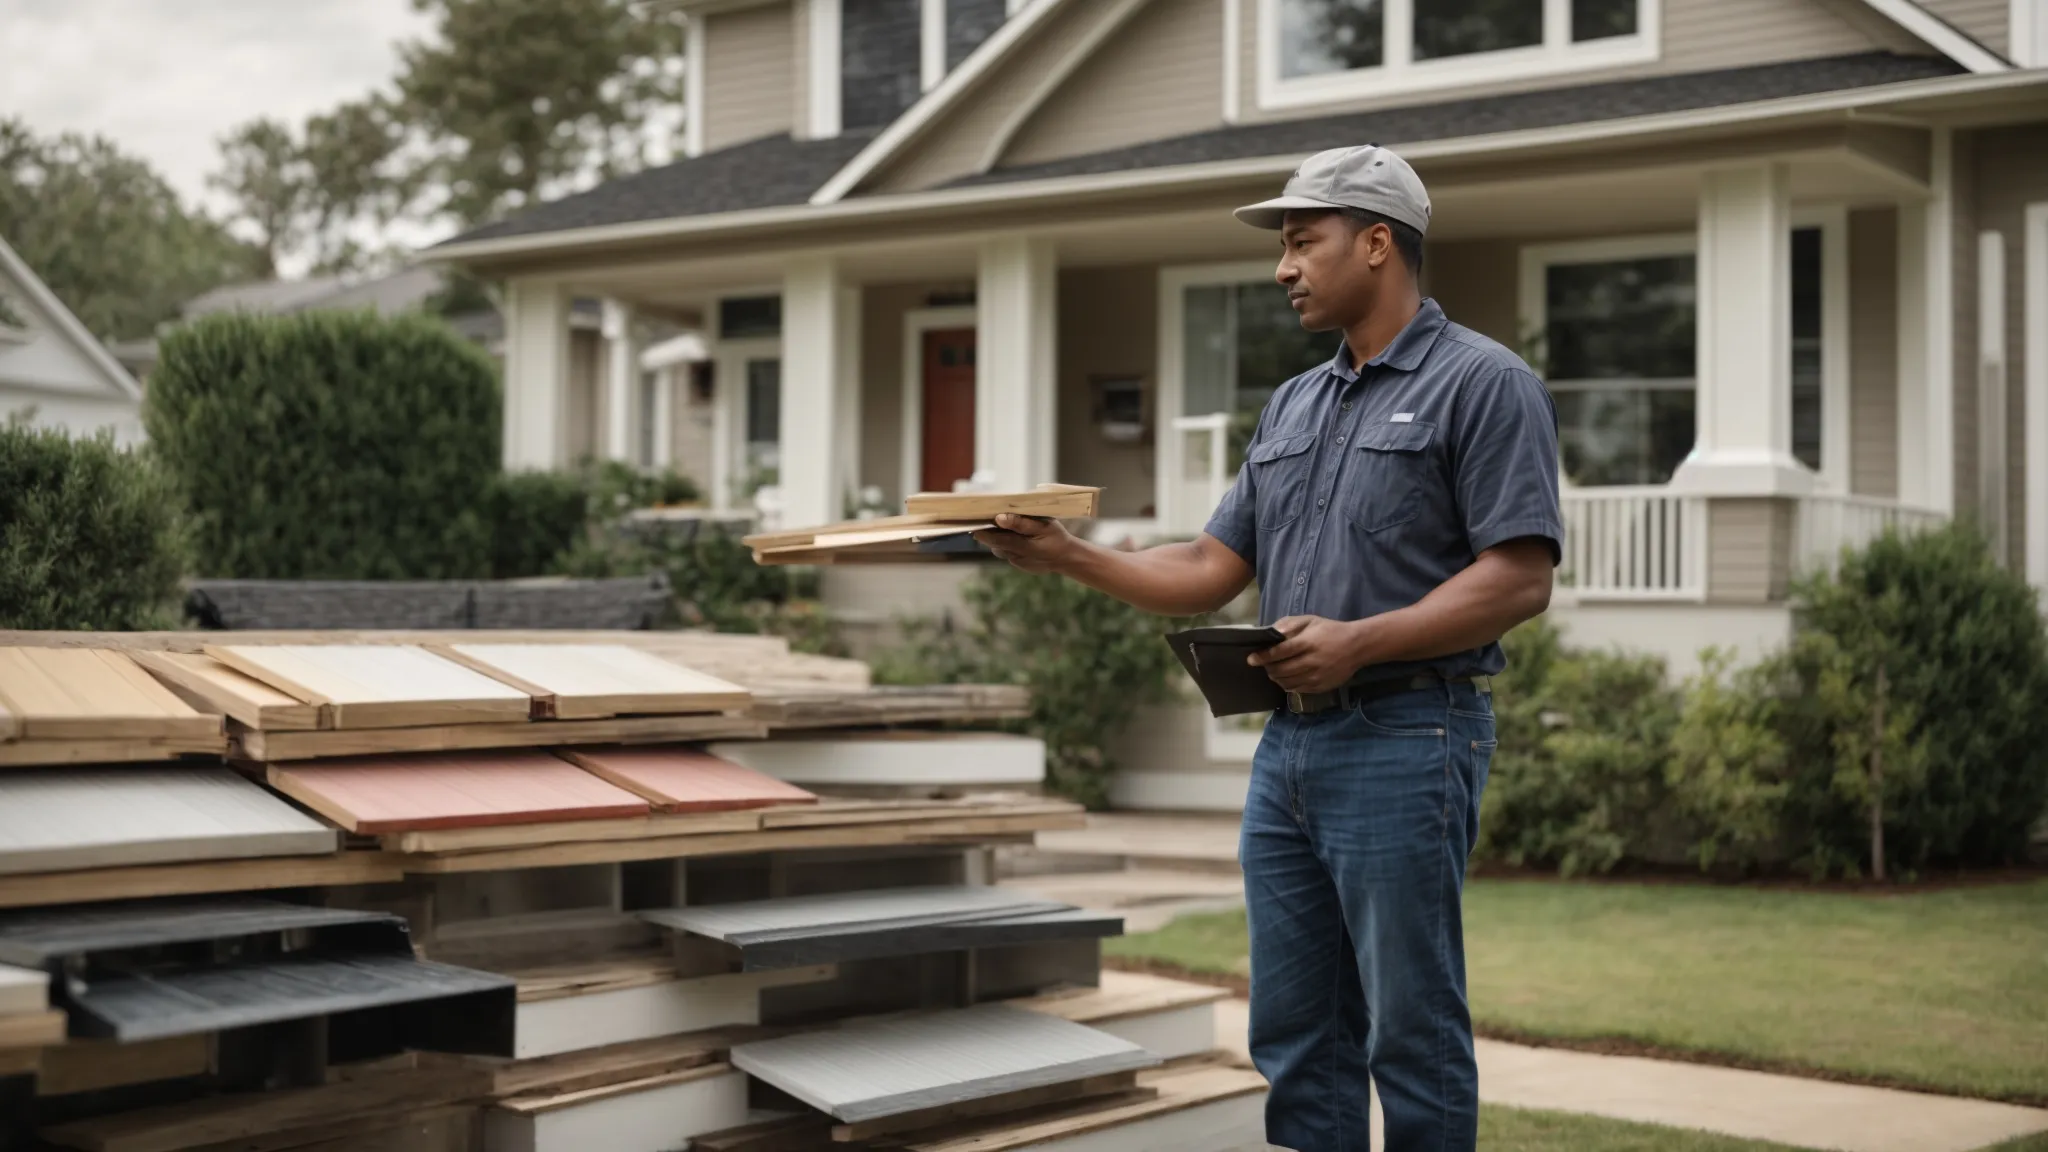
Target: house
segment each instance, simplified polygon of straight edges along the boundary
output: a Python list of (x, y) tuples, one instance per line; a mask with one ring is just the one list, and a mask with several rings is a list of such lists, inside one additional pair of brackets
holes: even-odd
[(74, 436), (89, 436), (107, 429), (120, 446), (134, 446), (145, 440), (140, 414), (142, 387), (0, 237), (0, 421), (25, 417), (33, 426), (62, 429)]
[[(1788, 580), (1885, 527), (1978, 517), (2016, 568), (2048, 580), (2048, 0), (1522, 0), (1455, 6), (1393, 0), (678, 0), (691, 16), (687, 160), (602, 185), (455, 238), (430, 255), (507, 284), (506, 464), (555, 467), (573, 448), (570, 299), (581, 296), (706, 332), (714, 368), (714, 489), (728, 502), (744, 474), (771, 465), (790, 522), (830, 521), (864, 485), (898, 496), (985, 471), (1006, 487), (1056, 479), (1105, 485), (1114, 534), (1195, 533), (1235, 469), (1234, 439), (1279, 381), (1333, 354), (1333, 339), (1303, 335), (1272, 280), (1274, 238), (1236, 224), (1228, 209), (1272, 195), (1306, 153), (1372, 141), (1395, 147), (1419, 169), (1435, 198), (1425, 286), (1455, 318), (1526, 353), (1550, 382), (1560, 415), (1570, 542), (1553, 613), (1575, 641), (1659, 651), (1684, 672), (1708, 643), (1756, 654), (1789, 635)], [(1177, 710), (1147, 719), (1126, 756), (1125, 803), (1230, 808), (1241, 799), (1249, 736)], [(834, 601), (880, 611), (945, 603), (948, 567), (828, 572)]]

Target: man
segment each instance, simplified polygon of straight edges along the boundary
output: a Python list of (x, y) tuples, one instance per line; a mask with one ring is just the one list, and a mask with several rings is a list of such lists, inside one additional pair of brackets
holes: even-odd
[(1465, 984), (1460, 895), (1495, 733), (1485, 678), (1502, 670), (1501, 635), (1545, 610), (1562, 541), (1555, 414), (1544, 386), (1513, 352), (1452, 322), (1417, 289), (1430, 202), (1417, 174), (1394, 152), (1369, 146), (1321, 153), (1301, 165), (1280, 198), (1237, 210), (1240, 221), (1282, 233), (1277, 275), (1307, 331), (1343, 333), (1336, 359), (1282, 384), (1263, 412), (1238, 478), (1198, 540), (1127, 553), (1084, 544), (1055, 523), (1004, 516), (982, 542), (1018, 568), (1064, 575), (1149, 611), (1179, 616), (1220, 609), (1257, 577), (1262, 621), (1276, 623), (1287, 639), (1254, 658), (1289, 695), (1267, 726), (1255, 758), (1240, 840), (1251, 938), (1251, 1051), (1269, 1082), (1267, 1140), (1303, 1152), (1368, 1150), (1367, 1074), (1378, 1087), (1389, 1150), (1450, 1152), (1476, 1145), (1477, 1078)]

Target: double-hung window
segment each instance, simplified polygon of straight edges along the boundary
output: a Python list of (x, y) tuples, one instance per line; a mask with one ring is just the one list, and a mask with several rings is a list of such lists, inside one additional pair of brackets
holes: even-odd
[(809, 28), (812, 76), (811, 133), (817, 136), (877, 129), (892, 122), (1000, 28), (1011, 13), (1022, 6), (1011, 0), (809, 0)]
[(1286, 107), (1455, 86), (1494, 83), (1647, 61), (1657, 58), (1659, 0), (1254, 0), (1259, 6), (1259, 93), (1264, 107)]

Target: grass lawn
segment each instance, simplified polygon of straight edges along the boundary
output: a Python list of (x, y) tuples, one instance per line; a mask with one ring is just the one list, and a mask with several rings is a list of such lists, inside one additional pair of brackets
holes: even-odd
[[(1597, 1117), (1489, 1106), (1482, 1107), (1478, 1147), (1483, 1152), (1795, 1152), (1788, 1146), (1714, 1134), (1626, 1122)], [(2016, 1148), (1994, 1152), (2032, 1152)]]
[[(1768, 891), (1734, 887), (1489, 880), (1470, 883), (1465, 899), (1469, 983), (1475, 1021), (1483, 1030), (1571, 1041), (1618, 1040), (1774, 1067), (1815, 1069), (1959, 1094), (2038, 1102), (2048, 1097), (2048, 881), (1892, 896)], [(1242, 912), (1184, 918), (1158, 932), (1109, 941), (1109, 952), (1205, 972), (1242, 973), (1246, 949)]]

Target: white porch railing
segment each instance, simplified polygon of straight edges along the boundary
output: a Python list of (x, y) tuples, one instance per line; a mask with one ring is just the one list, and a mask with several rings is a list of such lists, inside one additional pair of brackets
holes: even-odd
[(1935, 511), (1904, 506), (1888, 498), (1819, 494), (1801, 499), (1797, 515), (1794, 566), (1800, 572), (1832, 570), (1844, 548), (1861, 548), (1891, 530), (1910, 533), (1941, 525), (1947, 517)]
[(1661, 487), (1604, 487), (1583, 489), (1567, 488), (1562, 494), (1566, 541), (1557, 579), (1583, 599), (1699, 601), (1706, 597), (1706, 507), (1701, 497), (1676, 495)]

